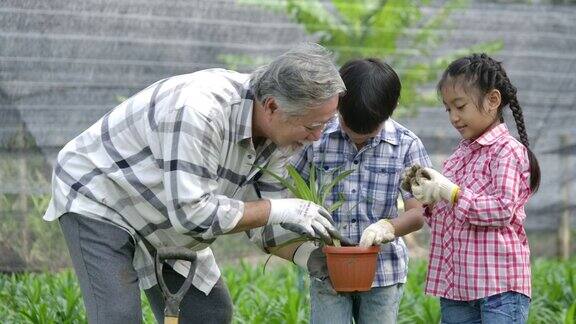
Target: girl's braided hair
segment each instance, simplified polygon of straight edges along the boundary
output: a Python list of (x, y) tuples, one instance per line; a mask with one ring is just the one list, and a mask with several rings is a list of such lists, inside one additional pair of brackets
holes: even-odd
[[(438, 93), (449, 79), (461, 78), (468, 83), (469, 89), (476, 89), (480, 92), (479, 101), (480, 104), (484, 96), (490, 91), (494, 89), (498, 90), (501, 95), (501, 103), (498, 109), (497, 115), (500, 121), (504, 122), (502, 111), (505, 106), (509, 106), (513, 115), (521, 142), (527, 148), (530, 165), (530, 187), (533, 193), (537, 191), (540, 183), (540, 171), (539, 164), (534, 154), (529, 147), (529, 141), (525, 125), (522, 111), (517, 98), (517, 89), (513, 86), (504, 69), (501, 63), (482, 53), (460, 58), (450, 64), (443, 74), (437, 86)], [(479, 103), (477, 107), (482, 107)]]

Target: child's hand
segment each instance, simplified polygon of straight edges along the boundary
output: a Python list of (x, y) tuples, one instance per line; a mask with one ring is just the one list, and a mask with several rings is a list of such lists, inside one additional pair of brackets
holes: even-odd
[(421, 168), (415, 172), (411, 186), (412, 193), (416, 199), (425, 204), (431, 204), (439, 201), (443, 199), (453, 204), (457, 201), (459, 192), (459, 187), (437, 171), (431, 168)]
[(370, 225), (363, 231), (360, 241), (359, 246), (362, 247), (368, 247), (373, 245), (377, 245), (395, 240), (395, 230), (392, 224), (387, 219), (382, 219), (377, 222)]
[[(422, 172), (423, 168), (419, 165), (416, 164), (404, 170), (403, 175), (402, 173), (401, 188), (402, 189), (411, 193), (412, 195), (412, 186), (416, 184), (418, 184), (418, 180), (419, 176), (426, 176), (426, 174)], [(429, 176), (427, 179), (430, 180)]]
[(414, 178), (416, 174), (416, 171), (421, 168), (419, 165), (414, 165), (404, 170), (401, 181), (401, 189), (402, 189), (411, 193), (412, 193), (411, 183)]

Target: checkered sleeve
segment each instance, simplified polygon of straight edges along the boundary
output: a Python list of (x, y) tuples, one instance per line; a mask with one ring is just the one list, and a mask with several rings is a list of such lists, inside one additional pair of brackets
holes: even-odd
[(170, 111), (158, 125), (158, 134), (161, 143), (166, 193), (167, 209), (170, 221), (177, 231), (206, 239), (212, 239), (216, 236), (227, 232), (234, 228), (242, 216), (244, 208), (243, 202), (216, 194), (219, 163), (219, 154), (223, 145), (225, 127), (222, 121), (223, 117), (217, 109), (208, 109), (211, 105), (210, 99), (200, 93), (196, 98), (197, 107), (184, 106)]
[(526, 174), (524, 172), (525, 167), (518, 153), (508, 148), (500, 152), (491, 165), (492, 175), (490, 181), (493, 188), (489, 195), (485, 194), (478, 194), (467, 188), (461, 188), (461, 193), (458, 201), (455, 207), (455, 216), (461, 219), (465, 219), (474, 225), (481, 226), (492, 226), (497, 227), (510, 225), (512, 216), (516, 214), (517, 202), (527, 198), (522, 195), (529, 190), (522, 190), (528, 186)]
[[(433, 167), (429, 156), (423, 144), (420, 139), (416, 137), (409, 145), (408, 149), (404, 156), (404, 169), (402, 172), (407, 168), (413, 165), (419, 165), (423, 167)], [(402, 199), (407, 200), (415, 197), (410, 193), (401, 189)]]
[[(273, 176), (268, 173), (263, 173), (261, 177), (258, 180), (256, 184), (260, 192), (261, 198), (276, 199), (283, 198), (287, 198), (289, 195), (288, 189), (277, 180)], [(287, 178), (287, 173), (286, 166), (288, 162), (287, 158), (277, 152), (271, 156), (271, 159), (267, 166), (267, 170), (268, 170), (279, 176), (283, 178)]]

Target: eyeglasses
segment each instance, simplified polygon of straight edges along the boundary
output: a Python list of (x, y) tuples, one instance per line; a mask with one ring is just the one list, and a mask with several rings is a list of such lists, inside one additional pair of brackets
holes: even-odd
[(320, 123), (315, 123), (308, 125), (304, 125), (303, 127), (309, 132), (315, 132), (319, 130), (323, 130), (326, 126), (327, 124), (331, 123), (337, 119), (338, 114), (334, 114), (331, 118), (324, 122)]

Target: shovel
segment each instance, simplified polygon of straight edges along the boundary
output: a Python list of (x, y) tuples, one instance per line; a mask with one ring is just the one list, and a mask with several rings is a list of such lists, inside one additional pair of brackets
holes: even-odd
[[(158, 249), (156, 254), (155, 263), (156, 275), (158, 283), (165, 299), (164, 324), (178, 324), (179, 320), (180, 303), (192, 284), (193, 276), (195, 269), (194, 262), (196, 259), (196, 252), (184, 247), (164, 247)], [(185, 280), (180, 288), (176, 293), (172, 293), (168, 288), (165, 282), (162, 274), (163, 264), (165, 260), (184, 260), (192, 263), (190, 270)]]

